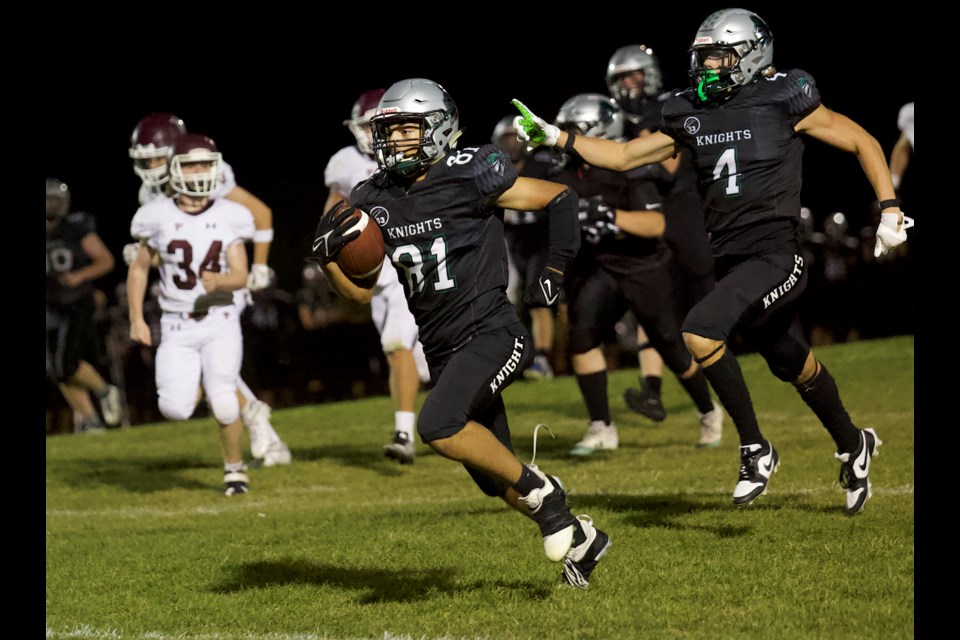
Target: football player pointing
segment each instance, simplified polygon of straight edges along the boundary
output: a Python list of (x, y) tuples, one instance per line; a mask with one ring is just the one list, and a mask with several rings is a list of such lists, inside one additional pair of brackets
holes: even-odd
[(705, 206), (717, 276), (717, 286), (689, 311), (682, 326), (684, 339), (737, 428), (740, 439), (740, 473), (732, 498), (736, 505), (748, 505), (766, 491), (770, 476), (777, 469), (779, 453), (761, 434), (752, 401), (735, 356), (725, 347), (734, 327), (763, 356), (774, 375), (793, 385), (833, 438), (841, 464), (840, 483), (846, 490), (846, 512), (857, 514), (871, 496), (868, 467), (881, 442), (873, 429), (858, 429), (848, 416), (831, 373), (815, 357), (802, 332), (796, 305), (808, 279), (799, 244), (802, 133), (857, 156), (880, 204), (882, 219), (877, 231), (877, 254), (903, 243), (912, 221), (901, 213), (883, 151), (876, 139), (852, 120), (823, 106), (813, 76), (799, 69), (778, 72), (773, 66), (773, 35), (765, 22), (754, 13), (740, 9), (726, 9), (711, 14), (699, 27), (690, 51), (690, 88), (671, 97), (663, 105), (661, 131), (624, 143), (565, 133), (534, 115), (521, 104), (516, 129), (532, 143), (574, 148), (588, 163), (620, 171), (662, 161), (680, 151), (691, 154)]
[[(531, 338), (506, 295), (506, 261), (501, 208), (549, 211), (549, 242), (547, 265), (527, 294), (533, 306), (557, 307), (566, 267), (580, 246), (576, 193), (559, 184), (517, 176), (511, 160), (495, 145), (459, 146), (459, 112), (447, 91), (433, 81), (418, 78), (397, 82), (385, 92), (371, 121), (375, 154), (380, 170), (352, 191), (349, 204), (373, 214), (382, 230), (388, 257), (403, 286), (408, 305), (415, 318), (435, 386), (424, 401), (416, 426), (421, 439), (441, 455), (463, 464), (482, 492), (501, 499), (539, 524), (547, 556), (554, 561), (564, 560), (564, 580), (585, 588), (592, 571), (610, 544), (608, 535), (593, 526), (590, 517), (571, 515), (560, 480), (520, 461), (514, 454), (501, 391), (519, 377), (533, 356)], [(336, 290), (347, 299), (362, 303), (369, 302), (373, 291), (349, 280), (333, 262), (336, 252), (357, 234), (330, 210), (322, 216), (315, 236), (327, 238), (314, 253)]]

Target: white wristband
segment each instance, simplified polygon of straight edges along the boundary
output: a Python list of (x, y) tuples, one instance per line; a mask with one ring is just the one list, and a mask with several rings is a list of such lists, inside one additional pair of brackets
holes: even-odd
[(268, 229), (256, 230), (253, 235), (253, 243), (268, 243), (272, 242), (274, 236), (274, 232), (272, 228)]

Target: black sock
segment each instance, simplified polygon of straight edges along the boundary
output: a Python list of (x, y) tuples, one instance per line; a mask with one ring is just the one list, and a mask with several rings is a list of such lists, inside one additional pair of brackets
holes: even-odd
[(702, 415), (713, 410), (713, 404), (709, 392), (707, 381), (702, 370), (698, 368), (695, 374), (687, 379), (678, 376), (679, 381), (693, 400), (698, 410)]
[(550, 359), (549, 352), (547, 349), (536, 349), (535, 357), (536, 356), (543, 356), (549, 360)]
[(522, 465), (522, 471), (520, 479), (511, 486), (522, 496), (525, 496), (535, 489), (541, 488), (545, 485), (543, 478), (536, 474), (526, 465)]
[(586, 405), (591, 422), (601, 420), (606, 424), (610, 424), (610, 414), (607, 390), (607, 370), (602, 370), (595, 373), (582, 375), (577, 373), (576, 378)]
[(823, 364), (819, 362), (819, 371), (811, 379), (804, 383), (798, 383), (794, 385), (804, 402), (810, 407), (834, 440), (839, 452), (853, 452), (859, 445), (859, 432), (852, 422), (842, 403), (835, 380)]
[(717, 395), (718, 399), (733, 421), (738, 431), (741, 446), (763, 442), (763, 438), (761, 434), (750, 395), (746, 385), (740, 368), (734, 355), (730, 350), (726, 349), (722, 357), (711, 365), (704, 367), (702, 371)]
[(657, 398), (661, 397), (662, 381), (662, 376), (655, 376), (645, 375), (641, 380), (641, 386), (647, 390), (653, 396)]

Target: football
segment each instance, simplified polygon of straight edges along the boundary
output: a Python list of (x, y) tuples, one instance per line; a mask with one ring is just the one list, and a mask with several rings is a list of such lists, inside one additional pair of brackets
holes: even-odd
[(336, 256), (336, 262), (342, 271), (352, 279), (359, 281), (364, 281), (374, 276), (383, 263), (385, 252), (385, 247), (381, 231), (378, 225), (366, 212), (356, 209), (355, 215), (343, 224), (360, 225), (361, 234), (340, 249)]

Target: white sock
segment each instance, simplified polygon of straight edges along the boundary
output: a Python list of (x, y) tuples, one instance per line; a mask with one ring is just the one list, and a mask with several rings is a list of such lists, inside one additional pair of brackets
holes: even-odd
[(235, 463), (224, 463), (224, 471), (228, 473), (235, 472), (242, 472), (246, 469), (243, 461)]
[(414, 441), (414, 433), (415, 413), (413, 412), (395, 411), (395, 430), (405, 434), (410, 441)]

